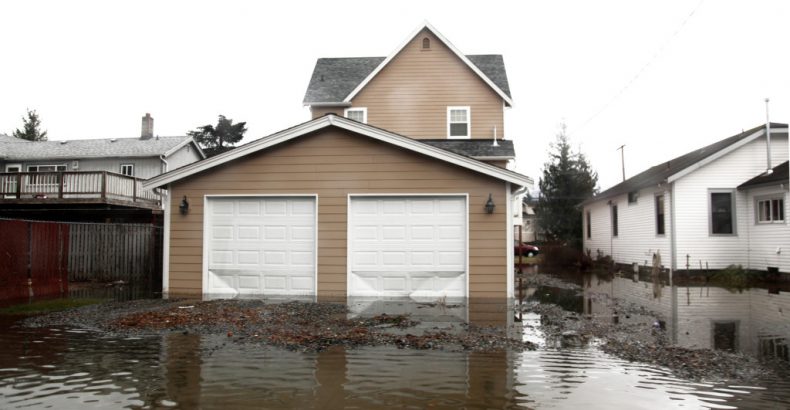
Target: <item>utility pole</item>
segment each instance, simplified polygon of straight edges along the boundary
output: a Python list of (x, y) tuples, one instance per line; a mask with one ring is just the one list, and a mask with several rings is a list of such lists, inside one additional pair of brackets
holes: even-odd
[(623, 181), (625, 181), (625, 177), (624, 158), (624, 150), (625, 144), (624, 144), (619, 147), (616, 149), (621, 151), (621, 157), (622, 171), (622, 175)]

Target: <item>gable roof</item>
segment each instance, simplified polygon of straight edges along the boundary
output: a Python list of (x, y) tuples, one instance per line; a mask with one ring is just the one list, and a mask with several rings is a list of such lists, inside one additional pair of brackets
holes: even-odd
[(136, 138), (98, 139), (28, 142), (23, 143), (0, 140), (0, 159), (19, 161), (34, 160), (69, 159), (119, 157), (125, 158), (132, 157), (157, 157), (161, 155), (169, 156), (179, 148), (191, 143), (196, 147), (201, 158), (205, 156), (191, 137), (183, 136), (179, 137), (161, 137), (144, 140)]
[(508, 106), (513, 105), (502, 55), (493, 54), (481, 55), (464, 55), (431, 25), (426, 22), (421, 25), (388, 57), (326, 58), (318, 59), (315, 67), (303, 101), (304, 105), (350, 105), (352, 98), (363, 88), (416, 36), (426, 28), (448, 47), (453, 53), (498, 94), (503, 98)]
[(4, 134), (0, 134), (0, 143), (18, 143), (23, 142), (21, 143), (27, 142), (31, 142), (26, 140), (18, 138)]
[(787, 183), (790, 176), (788, 168), (789, 161), (786, 161), (772, 168), (772, 173), (763, 173), (745, 182), (737, 187), (739, 190), (780, 183), (783, 184)]
[[(602, 199), (609, 198), (665, 182), (671, 182), (751, 141), (764, 135), (766, 125), (761, 125), (682, 155), (671, 160), (652, 167), (608, 189), (581, 203), (582, 206)], [(774, 132), (779, 131), (787, 132), (787, 124), (771, 123), (770, 127)]]
[(530, 177), (439, 148), (424, 143), (420, 141), (397, 134), (375, 127), (332, 114), (328, 114), (243, 145), (232, 150), (160, 175), (145, 181), (143, 185), (146, 189), (163, 186), (217, 166), (302, 136), (329, 127), (335, 127), (353, 132), (363, 136), (387, 143), (421, 154), (431, 157), (520, 186), (530, 186), (534, 183)]

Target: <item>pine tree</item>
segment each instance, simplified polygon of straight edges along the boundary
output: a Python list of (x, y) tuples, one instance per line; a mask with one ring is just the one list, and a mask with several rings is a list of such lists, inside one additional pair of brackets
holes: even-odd
[(228, 119), (223, 115), (219, 115), (217, 125), (207, 125), (199, 127), (194, 131), (187, 132), (188, 135), (194, 138), (197, 143), (201, 146), (208, 157), (233, 149), (233, 145), (242, 139), (246, 130), (246, 122), (241, 122), (234, 124), (232, 119)]
[(31, 110), (27, 109), (27, 118), (23, 117), (23, 130), (17, 129), (12, 133), (14, 137), (31, 141), (47, 141), (47, 131), (40, 132), (41, 123), (38, 115), (35, 110)]
[(571, 148), (563, 125), (555, 143), (551, 146), (553, 150), (550, 154), (550, 160), (544, 166), (543, 175), (539, 182), (540, 194), (536, 211), (539, 225), (545, 233), (548, 240), (560, 242), (577, 249), (581, 248), (582, 230), (582, 210), (579, 204), (593, 195), (598, 191), (596, 187), (598, 177), (582, 153), (574, 153)]

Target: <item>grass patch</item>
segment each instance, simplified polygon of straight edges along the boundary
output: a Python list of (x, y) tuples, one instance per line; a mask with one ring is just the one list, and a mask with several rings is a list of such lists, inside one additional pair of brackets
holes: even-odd
[(104, 302), (104, 299), (71, 299), (62, 298), (58, 299), (39, 300), (29, 303), (14, 305), (0, 309), (0, 315), (33, 315), (42, 314), (74, 308)]

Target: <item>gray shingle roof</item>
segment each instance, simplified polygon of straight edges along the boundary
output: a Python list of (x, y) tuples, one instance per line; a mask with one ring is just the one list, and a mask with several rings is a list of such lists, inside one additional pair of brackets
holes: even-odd
[[(306, 105), (322, 103), (340, 103), (373, 71), (384, 61), (386, 57), (355, 57), (353, 58), (321, 58), (317, 60), (314, 70), (303, 101)], [(511, 97), (503, 57), (499, 55), (466, 55), (467, 58), (509, 97)]]
[[(728, 147), (737, 142), (750, 136), (765, 127), (765, 125), (761, 125), (751, 129), (680, 156), (668, 161), (652, 167), (647, 170), (616, 185), (583, 202), (582, 205), (634, 191), (654, 185), (664, 181), (669, 177)], [(771, 128), (787, 128), (786, 124), (771, 123)]]
[(20, 143), (29, 142), (29, 141), (21, 139), (11, 136), (4, 134), (0, 134), (0, 143)]
[(762, 174), (755, 177), (738, 186), (738, 189), (746, 189), (759, 186), (780, 183), (787, 183), (790, 176), (788, 169), (789, 162), (787, 161), (778, 165), (772, 169), (772, 173), (768, 174)]
[(179, 137), (162, 137), (143, 140), (136, 138), (101, 139), (57, 141), (29, 142), (25, 143), (11, 142), (0, 140), (0, 158), (7, 160), (15, 160), (20, 161), (27, 160), (97, 158), (102, 157), (152, 157), (161, 155), (191, 137), (185, 136)]
[(417, 141), (458, 154), (474, 158), (495, 157), (500, 157), (515, 158), (515, 152), (512, 140), (498, 140), (498, 146), (493, 146), (492, 140), (486, 139), (471, 139), (461, 140), (439, 139), (421, 139)]

